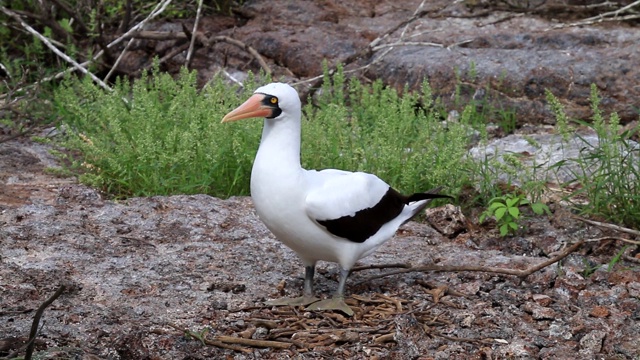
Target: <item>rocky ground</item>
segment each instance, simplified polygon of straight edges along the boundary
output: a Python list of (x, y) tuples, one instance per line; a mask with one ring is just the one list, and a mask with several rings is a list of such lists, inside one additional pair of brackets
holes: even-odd
[[(66, 290), (44, 311), (36, 343), (39, 359), (243, 359), (322, 358), (377, 359), (640, 359), (640, 271), (634, 247), (614, 261), (626, 244), (613, 240), (596, 240), (617, 234), (577, 221), (558, 203), (550, 203), (553, 216), (528, 218), (517, 235), (501, 239), (493, 228), (474, 225), (477, 214), (467, 214), (467, 221), (450, 207), (430, 211), (429, 221), (411, 222), (375, 254), (363, 260), (348, 281), (349, 301), (356, 313), (352, 319), (333, 312), (308, 312), (301, 308), (272, 308), (261, 306), (263, 299), (300, 294), (303, 269), (293, 253), (275, 240), (257, 218), (249, 198), (216, 199), (205, 195), (139, 198), (115, 202), (69, 178), (57, 178), (46, 169), (58, 166), (47, 147), (21, 137), (0, 143), (0, 357), (21, 356), (37, 308), (63, 284)], [(455, 66), (467, 70), (473, 61), (478, 69), (478, 83), (465, 82), (468, 96), (484, 96), (480, 90), (487, 83), (501, 86), (499, 101), (517, 105), (520, 122), (553, 122), (542, 100), (542, 89), (550, 86), (574, 114), (585, 114), (589, 83), (598, 83), (608, 109), (617, 109), (628, 123), (637, 120), (639, 30), (629, 25), (575, 27), (546, 31), (559, 23), (547, 11), (513, 12), (467, 6), (459, 2), (428, 2), (424, 15), (385, 38), (379, 45), (403, 41), (434, 42), (445, 46), (401, 45), (381, 57), (383, 48), (354, 57), (390, 29), (408, 19), (419, 9), (420, 2), (320, 2), (248, 1), (236, 17), (206, 17), (206, 34), (233, 36), (258, 49), (276, 75), (292, 80), (319, 74), (321, 58), (348, 62), (364, 78), (380, 77), (398, 87), (426, 73), (446, 100), (451, 98)], [(226, 43), (199, 50), (193, 64), (202, 80), (224, 68), (237, 76), (258, 66), (254, 58)], [(478, 271), (448, 272), (419, 271), (421, 265), (466, 265), (523, 270), (545, 261), (581, 240), (589, 241), (565, 258), (522, 279), (515, 276)], [(140, 40), (122, 66), (141, 67), (150, 52), (165, 52), (175, 43)], [(318, 293), (328, 297), (336, 286), (337, 272), (333, 264), (320, 264), (316, 278)], [(413, 266), (398, 274), (380, 277), (396, 268), (366, 269), (373, 265)], [(179, 24), (156, 24), (154, 30), (182, 29)], [(558, 15), (567, 22), (577, 20), (566, 14)]]
[[(588, 242), (568, 257), (525, 278), (482, 272), (429, 272), (415, 271), (371, 279), (392, 269), (363, 269), (350, 276), (348, 290), (356, 315), (351, 319), (340, 314), (308, 312), (301, 308), (270, 308), (260, 305), (264, 299), (301, 293), (302, 269), (294, 254), (276, 241), (256, 217), (249, 198), (216, 199), (205, 195), (140, 198), (118, 201), (105, 200), (100, 193), (68, 179), (58, 179), (43, 171), (56, 163), (44, 146), (23, 139), (0, 144), (0, 176), (3, 180), (0, 196), (0, 290), (0, 355), (7, 356), (24, 345), (37, 308), (63, 284), (67, 288), (44, 313), (36, 346), (43, 358), (117, 359), (296, 358), (341, 358), (450, 359), (454, 358), (637, 359), (640, 354), (640, 272), (631, 252), (609, 269), (609, 263), (624, 245), (613, 241)], [(471, 265), (523, 270), (546, 260), (577, 241), (600, 238), (608, 234), (573, 219), (564, 209), (551, 203), (554, 214), (550, 218), (530, 218), (517, 236), (500, 239), (494, 231), (469, 224), (453, 211), (434, 209), (429, 218), (447, 237), (426, 222), (407, 223), (398, 236), (358, 265)], [(327, 297), (336, 287), (337, 270), (330, 264), (320, 264), (317, 280), (317, 292)], [(221, 341), (204, 344), (184, 331), (205, 334), (208, 339), (225, 336), (274, 342), (230, 344)]]

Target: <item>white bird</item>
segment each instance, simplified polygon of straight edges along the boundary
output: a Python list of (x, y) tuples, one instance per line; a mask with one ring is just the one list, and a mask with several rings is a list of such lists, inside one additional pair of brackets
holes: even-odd
[[(271, 83), (257, 89), (249, 99), (222, 119), (223, 123), (249, 118), (265, 118), (261, 141), (253, 166), (251, 176), (251, 194), (257, 214), (276, 238), (297, 253), (305, 267), (304, 296), (270, 301), (267, 305), (307, 305), (309, 310), (340, 310), (349, 315), (354, 314), (344, 301), (345, 283), (351, 269), (358, 260), (373, 253), (378, 247), (393, 236), (400, 226), (422, 211), (430, 199), (450, 197), (427, 192), (404, 196), (374, 175), (361, 172), (352, 172), (330, 169), (320, 171), (303, 169), (300, 162), (301, 128), (301, 101), (295, 89), (285, 83)], [(313, 296), (313, 280), (316, 262), (320, 260), (338, 263), (340, 267), (339, 284), (334, 298), (321, 301)]]

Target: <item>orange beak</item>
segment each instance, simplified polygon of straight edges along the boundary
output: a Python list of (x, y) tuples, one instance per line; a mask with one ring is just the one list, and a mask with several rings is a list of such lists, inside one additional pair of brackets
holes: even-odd
[(222, 123), (230, 122), (250, 118), (264, 118), (272, 114), (273, 109), (269, 107), (264, 105), (262, 102), (266, 95), (260, 94), (255, 94), (252, 96), (241, 105), (223, 117)]

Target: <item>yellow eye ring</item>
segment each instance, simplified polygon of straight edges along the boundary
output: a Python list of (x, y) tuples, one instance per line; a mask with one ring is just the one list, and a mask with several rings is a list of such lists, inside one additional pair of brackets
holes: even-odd
[(273, 104), (277, 104), (278, 102), (278, 98), (276, 97), (271, 97), (270, 102)]

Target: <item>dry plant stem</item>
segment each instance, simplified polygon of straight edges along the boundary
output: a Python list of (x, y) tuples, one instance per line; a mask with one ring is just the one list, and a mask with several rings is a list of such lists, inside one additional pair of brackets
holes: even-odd
[(373, 276), (357, 283), (358, 284), (393, 275), (414, 272), (460, 272), (464, 271), (477, 272), (483, 272), (518, 276), (521, 280), (525, 278), (529, 275), (541, 269), (557, 262), (563, 259), (584, 244), (584, 241), (580, 241), (567, 248), (558, 255), (548, 260), (524, 270), (508, 269), (491, 267), (475, 266), (463, 266), (441, 265), (429, 265), (412, 268), (393, 271), (383, 274)]
[(124, 49), (118, 57), (105, 77), (104, 76), (104, 81), (108, 81), (111, 76), (116, 69), (119, 63), (131, 45), (134, 40), (132, 37), (127, 44)]
[[(134, 26), (130, 29), (124, 34), (113, 41), (106, 46), (106, 48), (110, 48), (116, 45), (125, 39), (131, 34), (136, 32), (142, 28), (146, 23), (162, 13), (171, 2), (173, 0), (164, 0), (156, 5), (153, 11), (150, 13), (148, 17), (144, 19), (139, 23)], [(102, 55), (102, 51), (95, 55), (93, 60)]]
[(138, 38), (162, 41), (173, 40), (185, 40), (190, 38), (193, 40), (194, 38), (203, 45), (208, 47), (217, 42), (224, 42), (240, 48), (244, 50), (254, 57), (261, 67), (266, 73), (271, 74), (272, 71), (264, 59), (257, 50), (241, 41), (227, 36), (221, 36), (207, 37), (200, 33), (192, 33), (192, 37), (185, 33), (148, 31), (141, 31), (134, 33), (128, 34), (127, 37), (132, 38)]
[(72, 64), (76, 69), (80, 71), (84, 74), (89, 76), (99, 85), (103, 88), (110, 91), (113, 90), (96, 76), (85, 68), (80, 64), (76, 61), (61, 51), (46, 38), (37, 31), (27, 24), (16, 14), (9, 10), (4, 7), (0, 7), (0, 11), (4, 12), (7, 15), (18, 21), (23, 28), (39, 39), (50, 49), (57, 55), (66, 61)]
[(234, 45), (246, 51), (254, 57), (258, 62), (264, 71), (268, 74), (272, 74), (272, 71), (266, 62), (260, 54), (252, 47), (240, 41), (227, 36), (217, 36), (209, 38), (205, 37), (204, 35), (198, 34), (198, 38), (205, 46), (209, 46), (216, 42), (223, 42)]
[[(252, 350), (248, 349), (238, 346), (230, 344), (226, 344), (218, 341), (203, 339), (202, 341), (207, 345), (211, 345), (222, 348), (241, 352), (248, 353), (252, 352)], [(198, 335), (188, 329), (184, 329), (174, 324), (169, 324), (167, 325), (195, 339), (199, 339)]]
[(640, 236), (640, 231), (635, 230), (616, 225), (612, 224), (595, 221), (583, 218), (583, 217), (572, 215), (572, 217), (576, 219), (584, 222), (591, 225), (597, 226), (614, 230), (630, 234), (637, 236)]
[[(577, 22), (566, 24), (560, 24), (553, 27), (547, 30), (578, 26), (589, 25), (601, 22), (608, 21), (620, 21), (636, 19), (640, 18), (640, 14), (635, 14), (620, 16), (619, 15), (637, 6), (640, 6), (640, 0), (638, 0), (616, 10), (611, 11), (603, 13), (593, 17), (587, 18)], [(608, 2), (604, 3), (608, 5)]]
[(411, 268), (411, 264), (401, 263), (395, 263), (391, 264), (373, 264), (360, 266), (352, 267), (351, 272), (366, 270), (375, 269), (397, 268)]
[[(220, 335), (221, 336), (216, 336), (212, 339), (201, 339), (205, 344), (247, 353), (252, 352), (250, 349), (243, 348), (235, 345), (241, 345), (253, 347), (284, 349), (289, 349), (294, 343), (288, 342), (265, 340), (246, 339), (244, 338)], [(199, 339), (199, 335), (187, 329), (183, 329), (174, 324), (167, 324), (177, 330), (182, 331), (192, 337)]]
[(189, 48), (187, 53), (185, 66), (188, 67), (190, 66), (191, 58), (193, 53), (196, 37), (192, 35), (197, 33), (197, 29), (199, 22), (201, 14), (201, 10), (203, 2), (203, 0), (199, 0), (198, 2), (198, 6), (195, 19), (190, 43)]
[(628, 243), (636, 245), (640, 245), (640, 241), (636, 241), (620, 237), (608, 236), (605, 237), (592, 239), (586, 240), (586, 242), (597, 242), (609, 240), (617, 240)]
[(28, 344), (25, 355), (24, 360), (30, 360), (32, 357), (35, 345), (35, 339), (37, 335), (40, 320), (43, 314), (45, 309), (55, 301), (62, 293), (65, 289), (65, 285), (61, 285), (55, 293), (40, 306), (37, 310), (33, 320), (30, 332)]
[(277, 341), (247, 339), (236, 337), (228, 336), (224, 336), (220, 335), (222, 336), (217, 336), (213, 339), (220, 341), (224, 343), (232, 344), (236, 344), (254, 347), (272, 348), (281, 349), (286, 349), (291, 347), (292, 343)]

